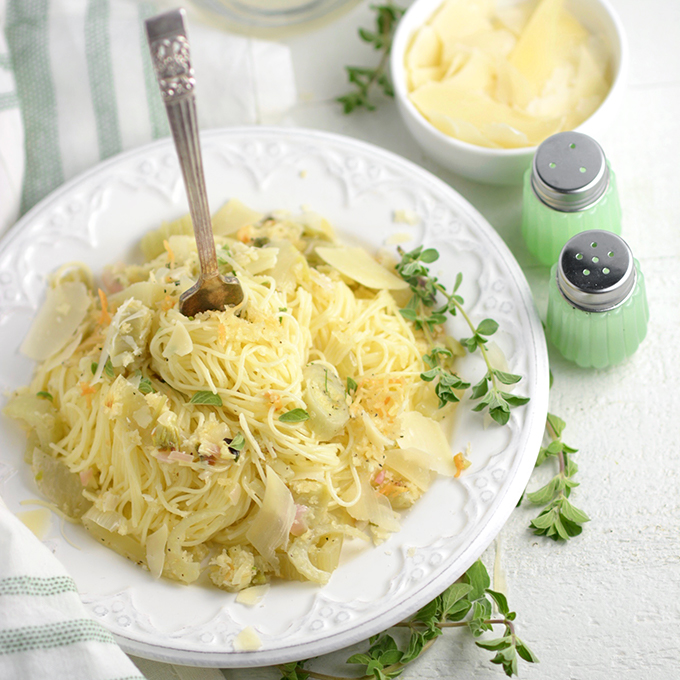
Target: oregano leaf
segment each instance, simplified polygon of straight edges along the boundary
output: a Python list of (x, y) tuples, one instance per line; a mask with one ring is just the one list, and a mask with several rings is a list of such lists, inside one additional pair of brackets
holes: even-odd
[(497, 369), (494, 369), (493, 372), (500, 382), (507, 385), (514, 384), (521, 380), (521, 376), (501, 371)]
[(190, 403), (198, 405), (203, 405), (222, 406), (223, 403), (220, 395), (209, 391), (198, 391), (190, 398)]
[(510, 612), (508, 605), (506, 596), (502, 593), (487, 588), (486, 593), (493, 599), (497, 606), (499, 611), (502, 615), (507, 617)]
[(549, 425), (553, 430), (557, 439), (561, 438), (561, 436), (566, 426), (565, 421), (560, 418), (552, 413), (547, 413), (547, 420)]
[(310, 416), (307, 411), (301, 408), (295, 408), (279, 416), (278, 421), (286, 423), (295, 423), (302, 422), (308, 420)]
[(481, 560), (477, 560), (467, 571), (465, 574), (465, 578), (467, 582), (471, 587), (469, 598), (472, 600), (476, 600), (484, 596), (486, 590), (490, 585), (490, 578), (487, 570)]
[(513, 643), (509, 637), (502, 637), (489, 640), (482, 640), (476, 641), (476, 645), (482, 648), (487, 650), (494, 651), (507, 648)]
[(488, 318), (478, 324), (476, 331), (476, 334), (484, 336), (490, 336), (494, 334), (498, 329), (499, 325), (495, 320)]

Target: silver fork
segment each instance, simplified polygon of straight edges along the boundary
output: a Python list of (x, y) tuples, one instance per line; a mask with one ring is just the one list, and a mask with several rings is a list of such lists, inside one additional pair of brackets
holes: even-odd
[(196, 283), (180, 296), (180, 312), (186, 316), (193, 316), (206, 310), (222, 310), (226, 307), (240, 304), (245, 296), (237, 277), (224, 277), (219, 274), (204, 176), (198, 129), (194, 89), (195, 81), (190, 59), (190, 50), (185, 25), (185, 10), (180, 9), (167, 12), (146, 20), (147, 36), (154, 68), (164, 102), (184, 181), (197, 247), (201, 271)]

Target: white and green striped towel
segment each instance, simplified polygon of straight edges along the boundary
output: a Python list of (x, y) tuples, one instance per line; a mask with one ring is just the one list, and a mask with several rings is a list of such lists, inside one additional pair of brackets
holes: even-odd
[(88, 616), (79, 598), (75, 584), (49, 550), (16, 518), (6, 508), (0, 498), (0, 677), (4, 680), (29, 680), (45, 678), (52, 680), (82, 679), (95, 680), (144, 680), (144, 676), (122, 652), (108, 631)]
[[(0, 234), (43, 197), (67, 180), (112, 155), (169, 134), (165, 113), (152, 70), (142, 21), (155, 13), (181, 4), (181, 0), (152, 2), (127, 0), (0, 0)], [(275, 43), (227, 34), (200, 21), (189, 12), (189, 28), (193, 64), (196, 72), (200, 129), (238, 125), (278, 122), (297, 100), (289, 48)]]
[[(150, 64), (143, 23), (145, 18), (179, 3), (166, 0), (156, 4), (127, 0), (0, 0), (0, 234), (58, 185), (110, 156), (169, 134), (166, 117)], [(143, 676), (99, 623), (89, 619), (79, 600), (75, 585), (51, 553), (5, 508), (0, 497), (0, 680), (143, 680)], [(296, 101), (291, 55), (285, 46), (227, 34), (195, 20), (190, 12), (189, 30), (196, 77), (200, 129), (236, 125), (279, 122)], [(212, 680), (223, 677), (219, 670), (173, 667), (154, 662), (139, 662), (149, 680)]]

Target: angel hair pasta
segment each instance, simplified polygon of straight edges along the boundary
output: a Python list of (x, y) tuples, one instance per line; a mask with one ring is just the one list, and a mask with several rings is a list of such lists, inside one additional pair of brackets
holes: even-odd
[(198, 261), (189, 218), (165, 225), (142, 240), (145, 264), (107, 267), (99, 290), (86, 266), (65, 265), (52, 276), (46, 300), (21, 350), (40, 363), (30, 386), (17, 392), (5, 410), (29, 430), (27, 456), (41, 492), (63, 513), (81, 522), (96, 539), (159, 576), (191, 584), (205, 569), (216, 586), (234, 591), (278, 577), (325, 583), (337, 565), (344, 538), (351, 537), (379, 541), (400, 528), (398, 510), (410, 507), (428, 487), (435, 473), (454, 474), (455, 466), (440, 420), (451, 407), (440, 410), (431, 384), (420, 379), (427, 342), (398, 311), (405, 282), (362, 250), (339, 245), (328, 222), (312, 213), (260, 215), (233, 200), (213, 217), (221, 272), (237, 274), (246, 295), (241, 306), (188, 318), (178, 311), (179, 296), (197, 278)]

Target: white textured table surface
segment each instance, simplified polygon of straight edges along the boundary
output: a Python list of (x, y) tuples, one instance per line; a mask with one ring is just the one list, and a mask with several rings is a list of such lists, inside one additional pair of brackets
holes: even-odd
[[(624, 216), (623, 233), (646, 275), (651, 316), (648, 336), (636, 355), (623, 365), (602, 371), (582, 370), (566, 362), (551, 349), (551, 366), (554, 377), (550, 408), (567, 422), (564, 440), (578, 448), (579, 482), (572, 499), (592, 517), (582, 535), (565, 544), (534, 536), (527, 525), (538, 509), (526, 506), (516, 511), (484, 558), (490, 568), (498, 550), (510, 604), (518, 613), (518, 631), (541, 660), (538, 665), (521, 664), (520, 675), (526, 679), (577, 680), (669, 680), (680, 676), (680, 370), (680, 214), (677, 209), (680, 186), (680, 70), (680, 2), (676, 0), (611, 0), (626, 27), (631, 50), (629, 87), (618, 120), (602, 144), (616, 172)], [(372, 26), (372, 15), (365, 1), (330, 25), (284, 41), (292, 48), (301, 103), (284, 123), (342, 133), (379, 145), (416, 162), (448, 182), (481, 211), (508, 244), (526, 273), (542, 317), (545, 313), (547, 273), (527, 252), (519, 231), (521, 196), (519, 188), (495, 188), (471, 183), (441, 169), (425, 158), (406, 132), (391, 101), (384, 101), (376, 112), (344, 115), (334, 99), (348, 90), (343, 65), (373, 65), (376, 54), (356, 37), (357, 26)], [(475, 647), (467, 630), (450, 633), (404, 673), (406, 678), (503, 678), (502, 669), (489, 663), (490, 653)], [(222, 671), (227, 678), (265, 679), (281, 677), (274, 669)], [(315, 664), (326, 670), (349, 655), (347, 651)], [(547, 480), (550, 471), (539, 470), (529, 486), (532, 490)], [(139, 663), (152, 679), (158, 677), (159, 664)], [(177, 677), (177, 671), (166, 667), (165, 678)], [(204, 670), (181, 676), (201, 679)]]

